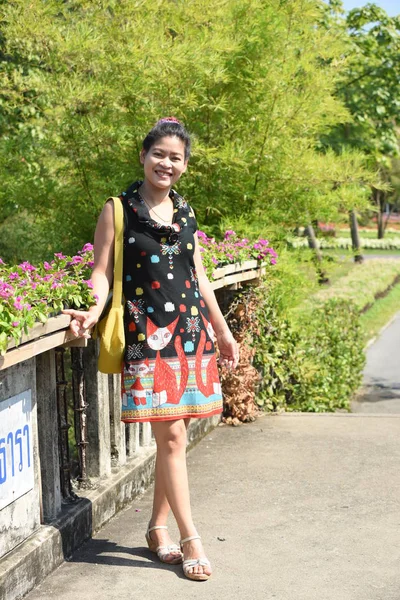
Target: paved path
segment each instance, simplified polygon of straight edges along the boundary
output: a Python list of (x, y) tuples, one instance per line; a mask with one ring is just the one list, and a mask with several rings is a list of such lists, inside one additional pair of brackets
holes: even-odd
[(352, 403), (352, 412), (365, 413), (377, 413), (400, 414), (400, 311), (386, 328), (382, 331), (378, 338), (367, 350), (367, 362), (364, 370), (363, 387), (356, 401)]
[(168, 567), (158, 563), (144, 546), (144, 533), (151, 506), (151, 490), (116, 517), (66, 563), (27, 596), (28, 600), (175, 600), (180, 598), (189, 600), (400, 600), (400, 415), (338, 414), (303, 414), (262, 417), (254, 423), (236, 428), (219, 427), (190, 452), (188, 459), (195, 519), (214, 569), (214, 576), (206, 583), (192, 582), (182, 576), (180, 566)]

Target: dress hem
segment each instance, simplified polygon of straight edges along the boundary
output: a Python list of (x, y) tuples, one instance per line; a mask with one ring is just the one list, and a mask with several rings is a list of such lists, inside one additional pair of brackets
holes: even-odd
[(189, 418), (206, 418), (217, 415), (222, 413), (222, 407), (209, 412), (201, 414), (195, 413), (189, 413), (181, 415), (177, 415), (154, 417), (147, 417), (131, 419), (126, 419), (122, 418), (121, 421), (127, 424), (133, 423), (144, 422), (155, 422), (177, 420)]

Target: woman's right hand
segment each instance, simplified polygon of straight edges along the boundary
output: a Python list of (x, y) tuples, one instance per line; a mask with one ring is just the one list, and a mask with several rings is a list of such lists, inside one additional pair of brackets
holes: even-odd
[(70, 329), (75, 337), (81, 337), (90, 338), (90, 334), (88, 330), (92, 328), (96, 324), (98, 320), (98, 314), (91, 311), (83, 311), (71, 309), (67, 309), (62, 311), (63, 314), (71, 315)]

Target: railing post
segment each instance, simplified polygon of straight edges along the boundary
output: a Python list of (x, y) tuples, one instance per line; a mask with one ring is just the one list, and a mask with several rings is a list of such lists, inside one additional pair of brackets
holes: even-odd
[(116, 374), (109, 376), (109, 392), (110, 414), (110, 425), (111, 447), (111, 452), (112, 464), (116, 466), (126, 464), (126, 448), (125, 425), (121, 421), (121, 382), (120, 375)]
[(144, 446), (149, 446), (152, 442), (152, 431), (150, 422), (143, 422), (145, 423), (140, 423), (140, 438), (141, 446), (146, 447)]
[(99, 344), (98, 340), (89, 340), (88, 346), (83, 349), (84, 372), (87, 404), (87, 436), (88, 440), (87, 453), (87, 472), (89, 477), (105, 477), (111, 474), (111, 455), (110, 432), (109, 405), (109, 392), (108, 375), (103, 374), (98, 371), (98, 350)]
[(140, 446), (139, 427), (139, 423), (129, 423), (125, 425), (126, 445), (126, 451), (127, 457), (133, 457), (138, 451)]
[(71, 474), (71, 464), (69, 448), (69, 438), (68, 431), (71, 426), (68, 420), (68, 404), (66, 391), (68, 383), (66, 379), (64, 360), (65, 349), (61, 347), (56, 347), (55, 352), (56, 393), (57, 401), (58, 431), (59, 455), (60, 463), (59, 463), (61, 487), (61, 492), (64, 500), (69, 501), (73, 501), (77, 498), (72, 489)]
[(87, 481), (87, 447), (88, 443), (87, 436), (87, 411), (86, 392), (83, 361), (83, 347), (71, 347), (71, 354), (72, 386), (73, 395), (75, 437), (78, 450), (79, 462), (79, 471), (78, 480), (82, 488)]
[(36, 357), (36, 375), (37, 397), (38, 429), (42, 498), (43, 515), (45, 523), (56, 518), (61, 508), (60, 471), (59, 449), (58, 438), (59, 440), (57, 413), (56, 374), (55, 351), (53, 349)]

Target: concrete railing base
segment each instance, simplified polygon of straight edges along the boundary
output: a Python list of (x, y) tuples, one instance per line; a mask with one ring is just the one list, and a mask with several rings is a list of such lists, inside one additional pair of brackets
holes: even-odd
[[(61, 516), (50, 524), (43, 525), (24, 542), (0, 560), (0, 600), (18, 600), (40, 583), (80, 546), (116, 514), (147, 488), (152, 483), (155, 459), (155, 444), (140, 449), (138, 456), (132, 459), (125, 465), (117, 469), (94, 490), (89, 491), (75, 503), (63, 506)], [(198, 419), (192, 422), (188, 431), (188, 449), (197, 443), (220, 422), (220, 417), (216, 416), (206, 419)]]

